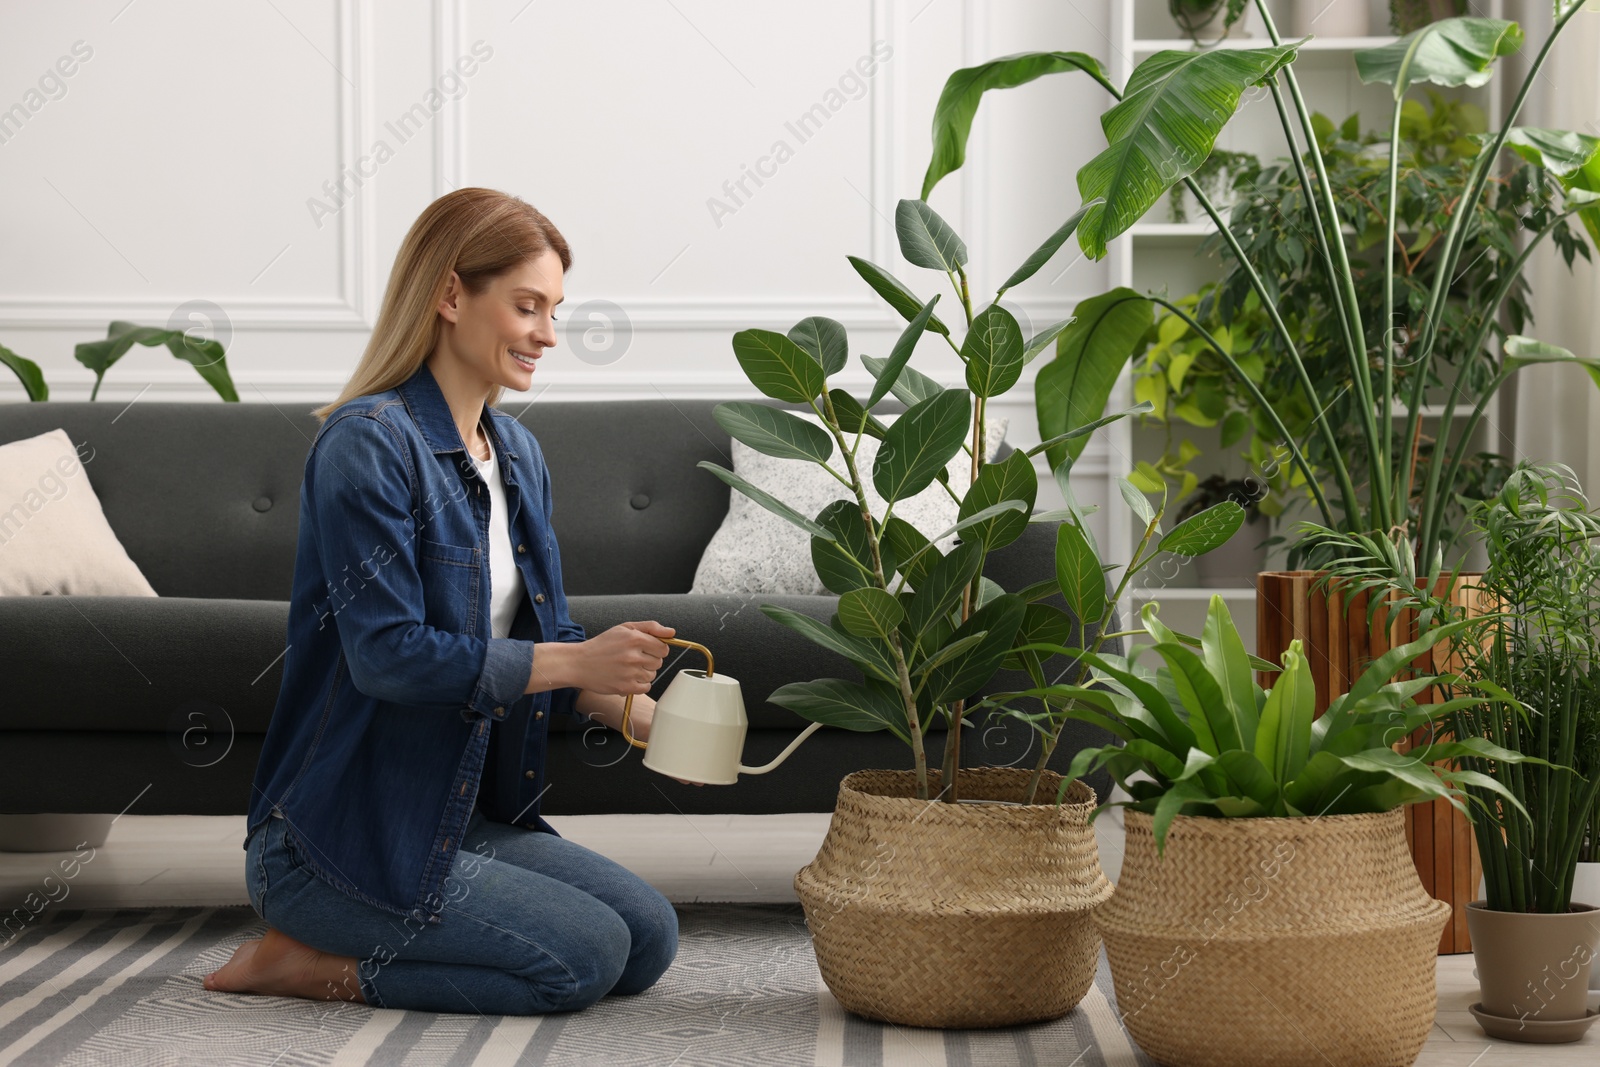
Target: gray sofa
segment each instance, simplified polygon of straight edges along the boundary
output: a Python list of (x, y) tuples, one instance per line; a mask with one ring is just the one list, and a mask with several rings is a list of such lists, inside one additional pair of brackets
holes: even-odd
[[(280, 682), (304, 463), (318, 426), (305, 404), (140, 402), (0, 403), (0, 444), (64, 427), (75, 443), (110, 524), (159, 597), (0, 597), (0, 753), (0, 813), (242, 814)], [(784, 682), (827, 676), (859, 678), (853, 665), (793, 634), (758, 610), (762, 602), (780, 603), (826, 621), (837, 603), (833, 596), (688, 596), (700, 554), (727, 511), (730, 489), (695, 463), (706, 458), (731, 467), (728, 436), (712, 418), (713, 400), (522, 403), (510, 393), (504, 406), (535, 431), (550, 466), (571, 616), (593, 634), (625, 620), (654, 618), (712, 649), (718, 670), (740, 680), (751, 724), (744, 761), (752, 766), (773, 758), (808, 722), (765, 699)], [(823, 728), (776, 770), (726, 787), (685, 786), (641, 767), (641, 753), (609, 729), (560, 716), (552, 723), (545, 814), (635, 813), (765, 813), (832, 810), (842, 775), (866, 767), (910, 768), (911, 752), (891, 735)], [(1012, 591), (1053, 574), (1054, 525), (1038, 524), (1017, 542), (993, 553), (985, 572)], [(1038, 746), (1014, 719), (975, 721), (963, 739), (962, 764), (1033, 764)], [(1064, 771), (1076, 749), (1106, 737), (1073, 723), (1049, 766)], [(675, 649), (668, 665), (703, 667), (696, 654)], [(929, 742), (930, 763), (940, 759), (944, 732), (937, 727)], [(1025, 686), (1025, 675), (1001, 673), (995, 688)], [(664, 670), (653, 693), (659, 696), (673, 672)]]

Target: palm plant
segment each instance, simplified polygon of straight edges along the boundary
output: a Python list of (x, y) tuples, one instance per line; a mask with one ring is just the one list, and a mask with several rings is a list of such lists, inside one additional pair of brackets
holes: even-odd
[[(1555, 0), (1554, 30), (1541, 45), (1498, 130), (1483, 137), (1444, 224), (1432, 286), (1416, 308), (1396, 305), (1397, 178), (1406, 95), (1415, 85), (1479, 86), (1491, 79), (1494, 61), (1521, 48), (1524, 33), (1514, 21), (1468, 17), (1436, 21), (1391, 44), (1354, 54), (1362, 80), (1391, 86), (1394, 101), (1388, 156), (1379, 199), (1384, 213), (1383, 264), (1375, 307), (1365, 305), (1340, 225), (1341, 211), (1321, 153), (1299, 149), (1316, 143), (1316, 130), (1294, 71), (1295, 46), (1283, 44), (1265, 0), (1255, 0), (1271, 48), (1158, 52), (1141, 61), (1123, 88), (1113, 85), (1096, 59), (1076, 52), (1023, 53), (957, 72), (948, 80), (934, 120), (936, 151), (924, 180), (923, 196), (963, 161), (966, 138), (983, 93), (1065, 70), (1086, 73), (1119, 101), (1101, 116), (1109, 147), (1078, 170), (1078, 193), (1089, 206), (1076, 233), (1081, 250), (1095, 259), (1176, 183), (1182, 182), (1215, 225), (1227, 253), (1260, 301), (1292, 378), (1314, 416), (1304, 438), (1293, 434), (1231, 355), (1189, 311), (1164, 296), (1119, 288), (1080, 303), (1076, 322), (1059, 336), (1056, 358), (1040, 369), (1034, 386), (1042, 436), (1048, 438), (1103, 412), (1118, 378), (1159, 306), (1184, 319), (1240, 381), (1301, 473), (1325, 527), (1384, 533), (1408, 545), (1419, 560), (1439, 552), (1469, 440), (1499, 387), (1522, 366), (1542, 362), (1582, 363), (1600, 381), (1600, 364), (1515, 334), (1494, 354), (1486, 346), (1492, 324), (1532, 253), (1567, 217), (1580, 216), (1593, 233), (1600, 232), (1600, 138), (1576, 132), (1513, 125), (1556, 40), (1583, 6), (1582, 0)], [(1302, 338), (1286, 319), (1278, 296), (1193, 177), (1248, 91), (1263, 86), (1274, 101), (1312, 224), (1308, 258), (1318, 266), (1334, 313), (1325, 338), (1349, 377), (1362, 457), (1359, 467), (1340, 443)], [(1506, 262), (1475, 329), (1460, 347), (1482, 366), (1457, 378), (1439, 419), (1437, 441), (1459, 443), (1422, 469), (1410, 444), (1419, 438), (1426, 389), (1435, 376), (1450, 280), (1458, 276), (1475, 214), (1504, 148), (1511, 150), (1558, 178), (1565, 200)], [(1411, 372), (1403, 384), (1397, 376), (1396, 337), (1405, 336)], [(1083, 444), (1053, 445), (1051, 465), (1076, 457)], [(1327, 460), (1320, 473), (1306, 454), (1309, 440), (1318, 441)], [(1465, 418), (1458, 417), (1469, 382), (1478, 401)]]
[[(1348, 587), (1368, 593), (1370, 603), (1411, 610), (1442, 624), (1463, 678), (1516, 699), (1483, 703), (1467, 698), (1451, 700), (1456, 710), (1444, 724), (1456, 738), (1486, 741), (1537, 760), (1511, 761), (1469, 752), (1459, 764), (1477, 775), (1471, 790), (1482, 802), (1471, 814), (1484, 869), (1487, 906), (1496, 911), (1559, 913), (1567, 911), (1575, 871), (1600, 813), (1600, 521), (1567, 467), (1522, 465), (1512, 471), (1500, 493), (1473, 508), (1469, 520), (1489, 551), (1488, 565), (1476, 584), (1481, 603), (1495, 610), (1469, 618), (1465, 606), (1430, 592), (1441, 587), (1436, 572), (1420, 580), (1386, 543), (1374, 538), (1323, 533), (1324, 543), (1340, 552), (1329, 574)], [(1494, 795), (1514, 797), (1516, 804), (1494, 803)], [(1532, 812), (1531, 822), (1514, 816), (1512, 810)]]

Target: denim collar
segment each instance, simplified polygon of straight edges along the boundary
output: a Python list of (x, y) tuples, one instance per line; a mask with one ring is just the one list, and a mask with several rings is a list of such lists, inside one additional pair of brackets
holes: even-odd
[[(412, 376), (399, 384), (397, 389), (429, 447), (434, 454), (466, 450), (466, 446), (454, 421), (451, 409), (427, 363), (422, 361)], [(492, 410), (485, 400), (480, 418), (496, 454), (515, 460), (519, 456), (501, 437), (491, 415)]]

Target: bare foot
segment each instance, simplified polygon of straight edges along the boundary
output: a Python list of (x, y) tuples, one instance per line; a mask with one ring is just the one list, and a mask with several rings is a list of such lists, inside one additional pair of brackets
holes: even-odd
[(202, 986), (212, 990), (329, 1000), (336, 999), (366, 1004), (357, 980), (357, 962), (353, 957), (332, 955), (312, 948), (270, 926), (265, 936), (242, 944), (227, 963), (204, 978)]

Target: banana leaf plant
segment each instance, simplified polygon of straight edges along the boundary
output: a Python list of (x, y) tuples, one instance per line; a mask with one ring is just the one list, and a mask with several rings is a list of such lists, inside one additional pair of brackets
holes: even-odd
[[(813, 565), (825, 588), (838, 595), (838, 608), (826, 624), (780, 605), (762, 604), (763, 614), (856, 665), (863, 679), (826, 678), (785, 684), (768, 699), (813, 721), (858, 731), (888, 730), (911, 747), (919, 799), (930, 799), (925, 737), (937, 716), (946, 722), (941, 800), (959, 800), (959, 750), (966, 700), (986, 688), (999, 669), (1024, 669), (1035, 685), (1046, 686), (1045, 661), (1033, 648), (1093, 633), (1097, 650), (1109, 639), (1116, 600), (1135, 570), (1161, 552), (1199, 555), (1225, 542), (1243, 523), (1243, 509), (1229, 501), (1194, 516), (1160, 537), (1160, 512), (1126, 481), (1123, 496), (1145, 522), (1144, 550), (1127, 566), (1116, 595), (1107, 597), (1107, 569), (1068, 483), (1070, 463), (1055, 468), (1068, 507), (1034, 514), (1039, 479), (1033, 458), (1149, 405), (1105, 416), (1097, 412), (1049, 440), (990, 464), (984, 462), (984, 413), (987, 402), (1006, 393), (1067, 324), (1058, 322), (1029, 338), (1000, 300), (1006, 290), (1032, 276), (1058, 251), (1093, 208), (1075, 213), (1011, 274), (988, 303), (975, 310), (967, 279), (966, 243), (925, 201), (905, 199), (896, 208), (896, 230), (905, 260), (949, 279), (960, 302), (959, 336), (934, 313), (942, 293), (924, 300), (881, 266), (849, 256), (853, 269), (908, 322), (887, 357), (861, 356), (875, 383), (864, 400), (829, 382), (849, 365), (846, 327), (826, 317), (807, 317), (785, 333), (747, 328), (732, 337), (734, 353), (750, 382), (769, 399), (810, 408), (818, 423), (768, 403), (735, 400), (716, 405), (713, 416), (731, 436), (763, 454), (818, 464), (840, 483), (840, 496), (812, 517), (799, 512), (768, 490), (709, 460), (697, 464), (758, 504), (809, 533)], [(1020, 538), (1031, 523), (1055, 523), (1055, 573), (1019, 590), (1007, 590), (982, 573), (988, 553)], [(896, 512), (897, 505), (937, 483), (957, 504), (958, 522), (943, 531), (920, 531)], [(965, 366), (962, 384), (946, 386), (909, 365), (916, 347), (930, 333), (953, 348)], [(1067, 717), (1047, 706), (1043, 745), (1022, 801), (1030, 803)], [(889, 425), (872, 413), (891, 392), (907, 409)], [(947, 466), (964, 450), (971, 462), (965, 485), (953, 484)], [(856, 458), (866, 436), (880, 441), (870, 470)], [(887, 507), (876, 515), (866, 493), (868, 480)], [(935, 544), (953, 533), (962, 538), (947, 554)], [(1071, 612), (1043, 602), (1059, 592)]]
[[(1065, 781), (1106, 767), (1132, 799), (1102, 804), (1094, 814), (1116, 805), (1151, 814), (1159, 853), (1173, 818), (1181, 814), (1223, 818), (1308, 817), (1388, 811), (1400, 805), (1443, 798), (1464, 811), (1469, 801), (1486, 806), (1497, 798), (1528, 819), (1520, 801), (1495, 778), (1477, 771), (1452, 769), (1434, 762), (1468, 756), (1503, 763), (1544, 762), (1477, 737), (1430, 743), (1401, 755), (1390, 746), (1420, 727), (1448, 721), (1460, 710), (1502, 700), (1498, 690), (1434, 704), (1417, 704), (1414, 697), (1433, 686), (1458, 680), (1452, 675), (1393, 678), (1471, 622), (1463, 620), (1444, 625), (1375, 659), (1349, 689), (1317, 718), (1313, 680), (1299, 640), (1290, 642), (1273, 687), (1263, 689), (1221, 596), (1212, 596), (1198, 650), (1159, 621), (1155, 603), (1143, 606), (1142, 621), (1153, 644), (1138, 646), (1129, 657), (1078, 652), (1092, 668), (1091, 682), (992, 695), (981, 703), (1030, 719), (1010, 706), (1026, 696), (1064, 704), (1066, 714), (1115, 734), (1120, 743), (1079, 751)], [(1136, 660), (1151, 653), (1163, 661), (1154, 671)]]
[[(183, 330), (141, 326), (121, 320), (109, 323), (106, 339), (76, 344), (74, 357), (96, 375), (89, 399), (95, 401), (106, 372), (135, 345), (167, 347), (175, 357), (191, 364), (205, 381), (227, 402), (238, 402), (239, 398), (227, 366), (224, 345), (215, 339), (195, 337)], [(49, 389), (39, 365), (0, 344), (0, 365), (9, 368), (17, 377), (31, 402), (47, 401)]]
[[(1094, 260), (1175, 185), (1182, 182), (1214, 224), (1231, 264), (1244, 273), (1268, 315), (1275, 340), (1314, 415), (1309, 428), (1329, 458), (1327, 471), (1312, 470), (1302, 446), (1226, 350), (1183, 308), (1163, 295), (1119, 288), (1079, 303), (1075, 322), (1057, 336), (1055, 357), (1036, 374), (1035, 395), (1041, 433), (1047, 439), (1100, 414), (1159, 305), (1188, 323), (1248, 391), (1298, 469), (1324, 528), (1383, 533), (1425, 560), (1441, 553), (1449, 534), (1447, 519), (1470, 442), (1498, 389), (1517, 369), (1535, 362), (1580, 364), (1600, 383), (1600, 362), (1516, 335), (1494, 352), (1488, 342), (1493, 322), (1533, 252), (1555, 228), (1575, 216), (1600, 244), (1600, 138), (1581, 132), (1517, 126), (1515, 121), (1557, 38), (1582, 8), (1582, 0), (1554, 0), (1554, 29), (1537, 51), (1499, 129), (1483, 136), (1438, 243), (1434, 285), (1419, 306), (1397, 306), (1395, 269), (1398, 133), (1408, 92), (1420, 85), (1475, 88), (1491, 80), (1496, 59), (1520, 50), (1525, 36), (1516, 22), (1464, 16), (1433, 22), (1390, 44), (1354, 53), (1360, 79), (1390, 86), (1394, 103), (1382, 207), (1386, 216), (1381, 307), (1362, 307), (1334, 193), (1295, 71), (1296, 45), (1283, 43), (1265, 0), (1253, 0), (1272, 46), (1248, 49), (1156, 52), (1138, 64), (1124, 87), (1114, 86), (1096, 59), (1076, 52), (1021, 53), (957, 71), (947, 81), (934, 118), (934, 152), (921, 189), (925, 200), (939, 180), (961, 166), (972, 122), (983, 94), (1063, 71), (1085, 74), (1116, 98), (1100, 120), (1109, 144), (1077, 172), (1077, 189), (1086, 207), (1076, 235), (1081, 250)], [(1193, 177), (1246, 94), (1260, 87), (1271, 95), (1303, 190), (1315, 241), (1313, 257), (1323, 273), (1337, 326), (1325, 336), (1302, 338), (1285, 322), (1272, 279), (1254, 269), (1237, 238)], [(1421, 470), (1417, 460), (1428, 385), (1441, 382), (1434, 363), (1441, 321), (1471, 221), (1504, 149), (1513, 151), (1555, 178), (1564, 199), (1518, 249), (1507, 250), (1498, 286), (1480, 300), (1484, 309), (1463, 347), (1473, 365), (1456, 374), (1437, 424), (1438, 456)], [(1355, 458), (1339, 448), (1303, 345), (1333, 345), (1354, 388), (1363, 455)], [(1052, 466), (1081, 453), (1083, 441), (1054, 443), (1047, 454)], [(1402, 390), (1394, 372), (1399, 359), (1414, 367)]]

